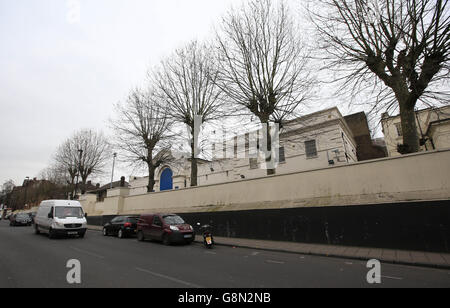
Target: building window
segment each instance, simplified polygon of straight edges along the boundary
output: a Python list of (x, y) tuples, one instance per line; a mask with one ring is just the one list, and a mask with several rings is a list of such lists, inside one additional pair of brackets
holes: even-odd
[(285, 153), (285, 149), (284, 147), (280, 147), (279, 150), (279, 162), (282, 163), (286, 162)]
[(313, 158), (317, 157), (317, 153), (316, 140), (305, 141), (305, 147), (306, 157), (309, 158)]
[(401, 123), (395, 123), (395, 125), (397, 132), (398, 137), (402, 137), (403, 136)]
[(250, 165), (250, 169), (257, 169), (258, 167), (258, 163), (257, 158), (250, 158), (249, 161)]

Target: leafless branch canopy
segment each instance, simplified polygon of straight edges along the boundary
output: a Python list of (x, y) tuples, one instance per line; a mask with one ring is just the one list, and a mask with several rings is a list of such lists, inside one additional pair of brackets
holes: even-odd
[(382, 107), (388, 107), (397, 102), (414, 106), (418, 99), (431, 103), (429, 99), (449, 101), (448, 90), (438, 90), (431, 86), (449, 77), (450, 33), (450, 10), (448, 0), (345, 0), (341, 1), (327, 0), (319, 0), (314, 3), (317, 10), (311, 10), (311, 16), (321, 37), (320, 49), (326, 51), (329, 57), (327, 69), (333, 68), (347, 73), (341, 78), (345, 81), (343, 89), (351, 88), (356, 93), (373, 87), (376, 91), (375, 108), (380, 108), (379, 103), (384, 103)]
[(419, 144), (414, 110), (418, 102), (422, 101), (427, 104), (448, 102), (450, 98), (448, 88), (442, 81), (449, 78), (450, 32), (450, 6), (447, 0), (319, 0), (314, 3), (316, 10), (310, 9), (311, 19), (315, 24), (320, 37), (320, 50), (324, 50), (328, 56), (327, 69), (333, 68), (344, 73), (338, 80), (344, 81), (340, 90), (349, 90), (353, 98), (360, 92), (368, 92), (374, 94), (374, 101), (365, 103), (372, 103), (374, 111), (399, 109), (402, 122), (404, 148), (409, 152), (418, 152)]
[(169, 141), (170, 134), (169, 133), (173, 122), (169, 117), (168, 110), (161, 105), (157, 100), (157, 96), (152, 90), (146, 91), (135, 89), (130, 94), (125, 104), (116, 104), (116, 119), (111, 120), (111, 125), (115, 133), (115, 144), (122, 152), (123, 159), (134, 165), (140, 165), (144, 164), (148, 169), (149, 173), (149, 191), (153, 191), (155, 169), (170, 161), (172, 157), (170, 149), (171, 145)]
[(183, 48), (177, 49), (173, 55), (162, 62), (161, 69), (150, 76), (158, 89), (165, 107), (172, 118), (179, 123), (183, 123), (193, 129), (195, 116), (201, 116), (203, 123), (218, 119), (222, 114), (219, 112), (223, 102), (223, 93), (216, 87), (215, 83), (217, 79), (217, 70), (215, 65), (214, 58), (211, 48), (204, 44), (193, 41)]
[(251, 0), (240, 11), (232, 10), (223, 18), (221, 28), (217, 35), (219, 71), (218, 85), (237, 106), (249, 111), (260, 119), (262, 123), (275, 122), (280, 123), (291, 116), (308, 97), (313, 79), (306, 67), (308, 63), (308, 53), (299, 36), (299, 32), (287, 6), (282, 1), (278, 6), (269, 0)]
[[(101, 132), (97, 132), (88, 129), (84, 129), (77, 132), (63, 143), (58, 149), (55, 156), (55, 160), (60, 166), (65, 168), (70, 175), (72, 182), (78, 171), (81, 178), (84, 185), (90, 175), (98, 175), (102, 173), (109, 157), (110, 157), (110, 146), (105, 136)], [(82, 150), (81, 159), (80, 158), (80, 150)]]

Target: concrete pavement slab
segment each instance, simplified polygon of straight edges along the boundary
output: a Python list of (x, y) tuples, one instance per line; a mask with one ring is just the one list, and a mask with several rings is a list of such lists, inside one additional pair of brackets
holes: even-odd
[(376, 248), (372, 248), (374, 249), (370, 249), (368, 256), (369, 258), (374, 259), (381, 260), (382, 258), (382, 249)]
[(412, 251), (411, 254), (410, 252), (413, 262), (413, 263), (422, 264), (426, 264), (430, 263), (430, 260), (427, 258), (425, 253), (423, 252)]
[(395, 250), (385, 249), (383, 249), (382, 252), (382, 259), (385, 261), (393, 262), (397, 260), (397, 254)]
[(358, 253), (356, 255), (357, 258), (369, 258), (370, 249), (366, 248), (360, 248), (358, 251)]
[(447, 264), (446, 260), (442, 257), (442, 255), (438, 253), (426, 253), (427, 259), (428, 259), (430, 263), (438, 265), (445, 265)]
[(408, 251), (398, 250), (397, 253), (397, 257), (396, 261), (399, 262), (413, 263), (413, 259), (410, 252)]
[(441, 255), (444, 259), (445, 260), (447, 265), (450, 266), (450, 254), (441, 254)]

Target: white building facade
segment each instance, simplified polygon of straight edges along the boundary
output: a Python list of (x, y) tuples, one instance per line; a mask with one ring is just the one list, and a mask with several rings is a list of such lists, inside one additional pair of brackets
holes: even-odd
[[(356, 145), (352, 133), (339, 110), (335, 107), (307, 115), (288, 122), (279, 130), (278, 140), (274, 149), (278, 155), (276, 170), (276, 174), (285, 174), (295, 172), (304, 171), (352, 163), (357, 161)], [(202, 186), (263, 177), (267, 176), (267, 171), (264, 167), (266, 159), (264, 155), (255, 156), (253, 146), (257, 144), (252, 138), (254, 132), (239, 134), (225, 142), (223, 146), (216, 144), (211, 145), (213, 160), (198, 159), (198, 185)], [(155, 191), (177, 190), (190, 187), (190, 159), (181, 158), (174, 162), (158, 168), (155, 177)], [(131, 176), (129, 180), (130, 188), (130, 195), (147, 194), (148, 177), (137, 177)]]
[[(446, 106), (439, 108), (432, 108), (416, 111), (416, 123), (418, 136), (421, 140), (421, 151), (426, 151), (450, 148), (450, 106)], [(395, 116), (390, 116), (384, 113), (381, 122), (388, 154), (389, 157), (402, 156), (397, 150), (397, 145), (404, 143), (401, 125), (401, 120), (399, 115)]]

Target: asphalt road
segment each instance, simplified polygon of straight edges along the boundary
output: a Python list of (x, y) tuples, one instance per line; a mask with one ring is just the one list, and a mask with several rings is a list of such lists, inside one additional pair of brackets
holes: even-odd
[[(153, 242), (140, 243), (135, 239), (120, 239), (113, 237), (103, 237), (101, 233), (96, 231), (88, 231), (84, 239), (73, 238), (51, 240), (45, 235), (35, 235), (32, 227), (10, 227), (6, 221), (0, 221), (0, 287), (95, 287), (118, 288), (134, 287), (157, 288), (273, 288), (362, 287), (450, 287), (450, 271), (388, 264), (381, 264), (382, 283), (378, 285), (367, 284), (366, 276), (369, 270), (364, 262), (359, 261), (256, 250), (217, 246), (212, 250), (208, 250), (198, 243), (186, 246), (166, 246)], [(81, 284), (69, 284), (66, 279), (69, 269), (65, 266), (70, 259), (80, 260), (81, 266)]]

